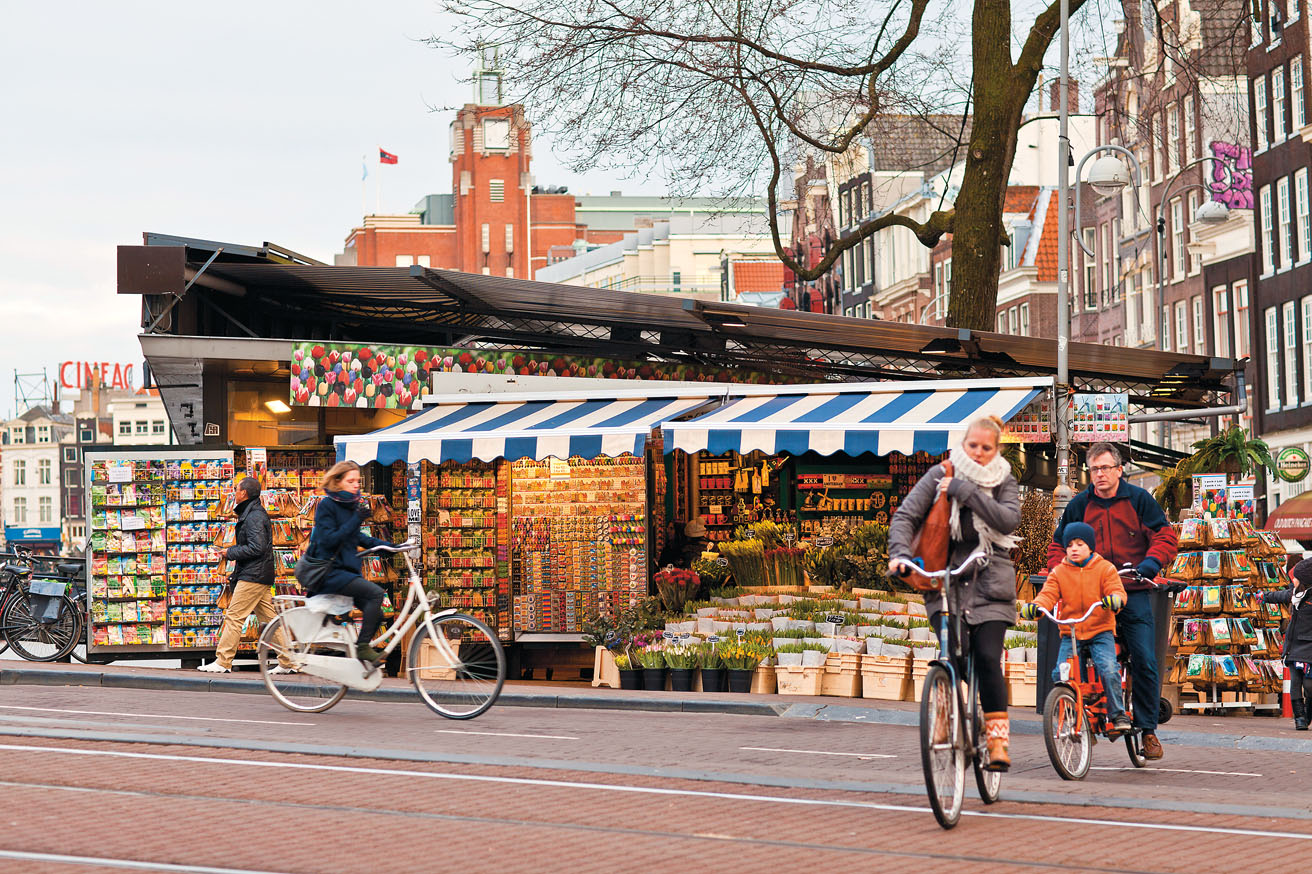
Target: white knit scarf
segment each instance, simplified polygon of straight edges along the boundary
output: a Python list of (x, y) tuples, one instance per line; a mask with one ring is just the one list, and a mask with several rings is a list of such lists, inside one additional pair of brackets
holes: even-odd
[[(953, 466), (953, 474), (982, 488), (992, 489), (1002, 483), (1011, 472), (1010, 463), (999, 453), (986, 465), (981, 465), (970, 458), (962, 448), (958, 447), (950, 451), (950, 460)], [(990, 527), (981, 517), (979, 513), (972, 513), (973, 524), (978, 536), (980, 545), (991, 551), (995, 548), (1009, 550), (1019, 545), (1019, 539), (1013, 535), (1005, 535)], [(960, 520), (960, 501), (952, 499), (950, 513), (950, 530), (953, 540), (960, 541), (962, 535)]]

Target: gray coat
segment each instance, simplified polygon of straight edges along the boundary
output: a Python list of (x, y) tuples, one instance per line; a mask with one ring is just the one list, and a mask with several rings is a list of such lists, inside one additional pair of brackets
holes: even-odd
[[(954, 475), (948, 489), (949, 496), (961, 503), (960, 521), (963, 539), (951, 543), (949, 565), (956, 568), (978, 545), (978, 538), (973, 525), (973, 514), (977, 512), (990, 527), (1002, 534), (1011, 534), (1020, 524), (1020, 510), (1017, 481), (1010, 474), (997, 486), (989, 490)], [(964, 618), (970, 626), (992, 621), (1015, 623), (1016, 574), (1013, 562), (1007, 552), (995, 549), (988, 565), (976, 574), (969, 573), (954, 583), (961, 598)], [(889, 530), (889, 558), (906, 558), (912, 555), (911, 543), (933, 504), (944, 469), (937, 464), (921, 478), (894, 514)], [(931, 615), (942, 611), (942, 595), (929, 594), (925, 596), (926, 611)]]

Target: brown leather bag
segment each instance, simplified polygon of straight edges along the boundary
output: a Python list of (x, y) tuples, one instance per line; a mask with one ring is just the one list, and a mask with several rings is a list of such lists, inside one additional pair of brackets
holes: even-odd
[[(922, 560), (924, 569), (928, 571), (941, 571), (947, 567), (950, 545), (950, 499), (946, 493), (939, 493), (912, 542), (912, 554)], [(926, 577), (913, 570), (906, 579), (912, 588), (921, 592), (936, 592), (941, 590), (942, 582), (939, 578)], [(944, 460), (941, 464), (945, 471), (944, 477), (953, 476), (952, 462)]]

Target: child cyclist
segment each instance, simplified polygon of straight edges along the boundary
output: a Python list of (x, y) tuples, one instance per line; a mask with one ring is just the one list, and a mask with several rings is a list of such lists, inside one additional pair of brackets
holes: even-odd
[(1073, 639), (1081, 644), (1080, 649), (1088, 653), (1093, 662), (1106, 694), (1107, 712), (1112, 724), (1109, 734), (1115, 737), (1130, 731), (1133, 725), (1125, 712), (1115, 650), (1115, 613), (1126, 603), (1126, 592), (1114, 566), (1094, 551), (1096, 547), (1094, 528), (1084, 522), (1067, 523), (1061, 534), (1067, 557), (1051, 571), (1042, 589), (1033, 602), (1017, 604), (1020, 616), (1026, 619), (1038, 619), (1039, 606), (1051, 611), (1058, 601), (1062, 606), (1062, 619), (1084, 615), (1093, 604), (1099, 603), (1106, 609), (1097, 611), (1089, 618), (1076, 626), (1061, 626), (1062, 639), (1053, 678), (1054, 682), (1060, 680), (1060, 667), (1072, 654)]

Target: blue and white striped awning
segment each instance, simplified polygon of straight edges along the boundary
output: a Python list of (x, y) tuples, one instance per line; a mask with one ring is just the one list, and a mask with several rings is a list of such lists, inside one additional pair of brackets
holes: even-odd
[(705, 451), (715, 454), (759, 450), (769, 454), (815, 452), (826, 455), (842, 452), (850, 455), (928, 452), (938, 455), (961, 440), (969, 423), (983, 416), (996, 415), (1006, 421), (1054, 384), (1051, 378), (867, 383), (779, 387), (751, 393), (690, 421), (665, 423), (666, 450)]
[(642, 455), (653, 428), (671, 419), (691, 413), (719, 399), (709, 390), (652, 397), (660, 389), (622, 390), (600, 398), (596, 393), (568, 392), (513, 394), (457, 395), (431, 398), (433, 405), (391, 427), (363, 435), (335, 437), (338, 460), (350, 460), (362, 464), (376, 461), (388, 466), (397, 461), (463, 462), (472, 460), (521, 459), (616, 456), (628, 453)]

